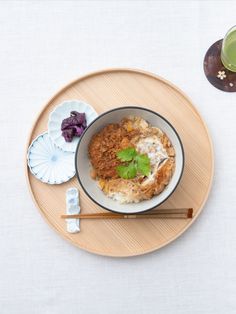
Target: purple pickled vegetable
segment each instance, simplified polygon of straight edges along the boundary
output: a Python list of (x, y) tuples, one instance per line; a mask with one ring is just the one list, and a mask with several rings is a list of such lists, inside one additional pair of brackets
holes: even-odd
[(73, 138), (73, 137), (75, 134), (74, 129), (70, 128), (70, 129), (63, 130), (62, 135), (64, 138), (66, 142), (71, 142)]
[(85, 113), (79, 113), (75, 111), (72, 111), (71, 114), (73, 117), (74, 115), (77, 120), (77, 124), (83, 124), (86, 119), (85, 117)]
[(87, 127), (87, 123), (86, 118), (82, 124), (82, 127), (85, 128)]
[(86, 122), (85, 113), (79, 113), (75, 111), (73, 111), (70, 113), (71, 115), (70, 117), (63, 120), (61, 126), (61, 130), (63, 130), (75, 125), (79, 126), (85, 124), (86, 124)]
[(86, 120), (85, 113), (80, 113), (76, 111), (71, 111), (70, 115), (71, 116), (63, 120), (61, 125), (62, 135), (67, 143), (72, 141), (74, 136), (80, 137), (87, 126), (87, 122)]
[(81, 136), (84, 130), (85, 129), (81, 126), (82, 127), (74, 126), (73, 127), (75, 134), (75, 136)]

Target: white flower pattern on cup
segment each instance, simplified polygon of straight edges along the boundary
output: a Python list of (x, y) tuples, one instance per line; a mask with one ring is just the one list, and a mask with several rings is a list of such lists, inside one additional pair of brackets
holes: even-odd
[(225, 71), (218, 71), (218, 73), (217, 77), (222, 80), (225, 78), (226, 78), (226, 76)]

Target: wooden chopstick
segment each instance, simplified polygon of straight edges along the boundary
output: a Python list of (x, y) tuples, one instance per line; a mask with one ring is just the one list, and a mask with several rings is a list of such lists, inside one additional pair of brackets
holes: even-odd
[(191, 208), (184, 208), (182, 209), (164, 209), (154, 210), (150, 212), (141, 214), (127, 214), (99, 213), (83, 214), (65, 215), (61, 215), (61, 218), (66, 219), (133, 219), (154, 218), (158, 218), (177, 219), (181, 219), (192, 218), (193, 216), (193, 209)]

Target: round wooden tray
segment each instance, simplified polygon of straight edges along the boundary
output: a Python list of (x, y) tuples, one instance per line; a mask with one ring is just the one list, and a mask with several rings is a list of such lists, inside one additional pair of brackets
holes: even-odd
[(139, 255), (153, 251), (162, 247), (179, 237), (193, 222), (201, 211), (203, 206), (207, 199), (212, 182), (214, 162), (212, 143), (207, 129), (201, 117), (186, 95), (172, 84), (157, 76), (143, 71), (127, 69), (109, 69), (84, 76), (66, 86), (49, 101), (39, 115), (30, 134), (28, 144), (38, 135), (46, 130), (49, 114), (55, 106), (65, 100), (72, 99), (84, 100), (93, 106), (97, 112), (101, 113), (115, 107), (127, 105), (133, 105), (146, 107), (156, 111), (169, 120), (177, 130), (183, 142), (186, 157), (184, 173), (180, 183), (176, 190), (169, 199), (162, 204), (159, 208), (173, 208), (194, 207), (194, 216), (192, 220), (171, 219), (167, 220), (161, 219), (131, 220), (81, 220), (81, 232), (76, 234), (70, 234), (66, 232), (65, 221), (59, 217), (65, 212), (65, 193), (68, 188), (73, 186), (79, 188), (81, 197), (81, 213), (105, 211), (95, 204), (88, 198), (80, 187), (76, 177), (68, 182), (58, 186), (54, 185), (50, 186), (39, 181), (31, 174), (26, 165), (26, 171), (29, 189), (36, 205), (48, 223), (62, 236), (73, 244), (83, 249), (97, 254), (121, 257)]

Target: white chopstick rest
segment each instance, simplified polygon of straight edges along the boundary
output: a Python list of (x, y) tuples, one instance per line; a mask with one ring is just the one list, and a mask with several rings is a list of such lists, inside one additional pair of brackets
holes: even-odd
[[(79, 193), (78, 189), (74, 188), (69, 188), (66, 192), (66, 214), (78, 214), (80, 213), (79, 198)], [(66, 219), (67, 223), (67, 232), (71, 233), (75, 233), (80, 232), (80, 219)]]

